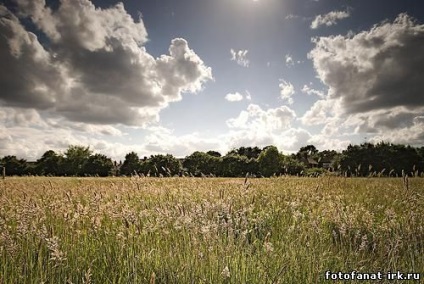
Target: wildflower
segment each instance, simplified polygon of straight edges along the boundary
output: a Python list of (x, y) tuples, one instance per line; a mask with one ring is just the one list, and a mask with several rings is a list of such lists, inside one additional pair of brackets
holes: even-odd
[(359, 249), (359, 251), (364, 251), (366, 248), (368, 244), (368, 239), (366, 234), (365, 233), (362, 237), (361, 242)]
[(268, 254), (269, 253), (274, 251), (273, 244), (270, 242), (265, 242), (264, 245), (265, 250)]
[(222, 270), (221, 274), (223, 277), (224, 278), (230, 278), (230, 272), (228, 266), (227, 266)]
[(54, 236), (50, 238), (46, 238), (47, 246), (50, 252), (50, 260), (56, 263), (56, 265), (57, 265), (66, 260), (66, 254), (62, 251), (60, 249), (59, 242), (59, 238), (56, 236)]

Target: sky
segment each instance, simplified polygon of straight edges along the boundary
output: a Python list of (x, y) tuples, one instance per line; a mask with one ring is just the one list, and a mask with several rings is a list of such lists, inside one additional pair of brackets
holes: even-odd
[(276, 145), (284, 154), (297, 152), (301, 146), (312, 144), (320, 150), (343, 150), (350, 144), (381, 141), (424, 146), (424, 2), (415, 0), (151, 0), (106, 1), (90, 0), (8, 0), (0, 2), (0, 156), (13, 155), (33, 162), (49, 149), (62, 154), (69, 145), (81, 145), (120, 161), (132, 150), (141, 157), (156, 154), (171, 154), (177, 157), (184, 157), (196, 151), (218, 150), (223, 154), (237, 147)]

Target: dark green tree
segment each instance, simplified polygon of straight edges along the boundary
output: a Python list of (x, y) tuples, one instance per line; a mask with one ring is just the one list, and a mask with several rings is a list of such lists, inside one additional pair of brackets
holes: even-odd
[(310, 157), (310, 158), (317, 159), (319, 158), (317, 154), (319, 152), (314, 145), (308, 145), (300, 148), (298, 152), (297, 151), (296, 156), (299, 161), (303, 161), (303, 159)]
[(275, 174), (279, 174), (282, 173), (283, 163), (283, 157), (275, 146), (269, 146), (259, 155), (258, 160), (259, 166), (259, 170), (263, 176), (268, 177), (269, 177)]
[(105, 177), (111, 174), (112, 171), (114, 167), (114, 165), (111, 159), (104, 155), (100, 154), (95, 154), (90, 156), (85, 164), (84, 169), (84, 174), (92, 176), (98, 176)]
[(259, 148), (255, 146), (256, 147), (239, 147), (241, 148), (231, 150), (227, 155), (232, 155), (230, 154), (236, 155), (245, 156), (249, 159), (257, 159), (262, 151), (263, 150)]
[(84, 174), (85, 164), (88, 160), (92, 153), (92, 151), (87, 147), (76, 145), (70, 145), (64, 154), (65, 158), (64, 159), (64, 170), (66, 175), (75, 176), (83, 176)]
[(140, 160), (138, 154), (134, 152), (129, 152), (131, 153), (126, 154), (125, 159), (120, 169), (120, 174), (127, 175), (131, 175), (140, 171), (141, 167)]
[(180, 174), (182, 167), (180, 161), (172, 155), (168, 154), (166, 155), (152, 155), (150, 158), (143, 162), (142, 168), (144, 173), (146, 174), (150, 172), (151, 175), (158, 176), (160, 175), (165, 176), (172, 176)]
[(230, 153), (230, 154), (225, 155), (222, 159), (221, 165), (222, 175), (228, 177), (244, 177), (249, 171), (249, 163), (250, 159), (249, 159), (245, 156)]
[(58, 176), (63, 174), (63, 156), (59, 155), (55, 152), (52, 150), (48, 150), (43, 154), (41, 158), (36, 161), (36, 170), (37, 174), (44, 175), (49, 175)]
[(1, 165), (5, 167), (6, 169), (6, 175), (10, 176), (27, 174), (27, 163), (25, 159), (19, 159), (15, 156), (10, 156), (10, 155), (2, 158), (1, 163)]
[(290, 156), (283, 156), (282, 161), (283, 174), (294, 175), (298, 175), (305, 171), (305, 165), (297, 160), (295, 155), (294, 154)]
[(421, 161), (420, 155), (414, 147), (381, 142), (377, 144), (365, 143), (358, 145), (349, 145), (345, 151), (343, 151), (340, 160), (341, 171), (350, 176), (365, 176), (377, 174), (396, 176), (402, 175), (402, 172), (412, 175), (422, 172)]
[(211, 155), (207, 153), (197, 151), (184, 158), (183, 167), (190, 173), (195, 176), (200, 176), (203, 174), (209, 174), (220, 175), (220, 162), (221, 158), (220, 158), (215, 155)]
[(220, 153), (216, 151), (211, 150), (209, 151), (208, 151), (205, 153), (211, 156), (216, 157), (218, 158), (222, 156), (221, 153)]

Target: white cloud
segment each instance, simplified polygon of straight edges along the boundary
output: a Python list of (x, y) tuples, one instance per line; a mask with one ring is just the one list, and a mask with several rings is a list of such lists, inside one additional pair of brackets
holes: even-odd
[(232, 49), (230, 50), (231, 56), (231, 60), (236, 62), (239, 65), (245, 67), (249, 67), (250, 62), (248, 58), (247, 57), (248, 50), (236, 50)]
[(294, 62), (292, 56), (288, 54), (285, 55), (285, 60), (286, 66), (288, 66), (289, 67), (294, 65)]
[(269, 145), (273, 145), (277, 147), (281, 151), (286, 154), (297, 152), (299, 148), (303, 146), (308, 145), (310, 140), (312, 136), (309, 132), (303, 129), (295, 128), (290, 128), (285, 130), (280, 131), (268, 132), (258, 132), (246, 129), (232, 131), (223, 137), (223, 139), (226, 143), (228, 145), (228, 149), (237, 148), (243, 146), (253, 146), (264, 147)]
[(305, 62), (300, 60), (295, 60), (292, 58), (294, 57), (289, 54), (286, 54), (285, 57), (285, 63), (288, 68), (289, 68), (295, 65), (296, 64), (300, 64)]
[(287, 14), (289, 15), (285, 16), (285, 19), (288, 20), (302, 18), (298, 15), (292, 14)]
[[(424, 25), (418, 24), (406, 14), (400, 14), (393, 23), (387, 22), (374, 26), (369, 30), (345, 36), (331, 36), (314, 39), (315, 47), (308, 55), (313, 62), (316, 72), (323, 83), (329, 87), (328, 93), (324, 99), (317, 101), (314, 105), (302, 118), (302, 122), (315, 124), (321, 121), (329, 122), (331, 117), (338, 119), (343, 122), (343, 126), (355, 128), (356, 133), (370, 133), (380, 138), (392, 138), (389, 140), (405, 141), (404, 137), (408, 137), (411, 141), (424, 143), (424, 128), (420, 128), (421, 124), (416, 121), (424, 112), (424, 101), (421, 96), (424, 91), (424, 82), (419, 74), (424, 74)], [(395, 133), (403, 133), (403, 137)], [(412, 131), (418, 132), (412, 135)]]
[(171, 153), (178, 157), (184, 157), (196, 151), (203, 151), (214, 150), (223, 152), (228, 150), (226, 146), (222, 143), (222, 139), (218, 137), (213, 138), (209, 137), (203, 137), (198, 133), (192, 133), (180, 136), (174, 135), (172, 130), (162, 127), (149, 127), (149, 133), (143, 142), (142, 147), (146, 153), (163, 154)]
[(286, 106), (282, 106), (277, 108), (271, 108), (267, 110), (264, 110), (259, 106), (255, 104), (250, 104), (247, 108), (247, 110), (243, 110), (238, 117), (227, 120), (227, 126), (231, 128), (246, 129), (257, 132), (263, 132), (279, 130), (290, 128), (292, 120), (296, 118), (296, 114), (293, 110)]
[[(38, 159), (48, 150), (53, 150), (59, 153), (63, 153), (69, 145), (78, 145), (89, 146), (94, 152), (104, 154), (113, 159), (118, 161), (123, 160), (126, 154), (132, 151), (138, 153), (140, 157), (147, 156), (154, 154), (165, 154), (169, 153), (179, 157), (183, 157), (197, 151), (217, 150), (224, 152), (228, 150), (221, 137), (211, 138), (207, 136), (203, 137), (196, 133), (178, 136), (174, 134), (172, 130), (161, 127), (150, 127), (145, 130), (146, 136), (142, 139), (138, 139), (131, 142), (126, 139), (121, 130), (98, 125), (77, 124), (72, 124), (65, 126), (51, 125), (47, 124), (43, 127), (35, 128), (29, 128), (25, 126), (16, 126), (8, 127), (0, 126), (0, 158), (4, 155), (15, 155), (33, 162)], [(115, 135), (114, 142), (109, 141), (104, 135)]]
[(230, 102), (238, 102), (243, 100), (244, 99), (251, 101), (252, 99), (251, 93), (247, 90), (245, 90), (245, 94), (244, 97), (241, 93), (237, 92), (233, 93), (228, 93), (225, 97), (226, 100)]
[(319, 98), (323, 98), (325, 97), (324, 92), (317, 90), (314, 89), (305, 84), (302, 89), (301, 91), (304, 93), (308, 94), (309, 95), (315, 95), (319, 97)]
[(243, 96), (240, 93), (236, 92), (234, 93), (228, 93), (225, 97), (226, 100), (230, 102), (237, 102), (243, 100)]
[[(187, 41), (179, 38), (172, 40), (169, 50), (169, 55), (163, 55), (156, 59), (149, 54), (143, 46), (147, 41), (147, 33), (141, 19), (134, 20), (125, 10), (122, 3), (106, 9), (96, 8), (89, 0), (71, 1), (62, 1), (56, 11), (47, 7), (44, 0), (18, 0), (18, 9), (21, 16), (28, 16), (39, 29), (45, 33), (49, 49), (45, 48), (34, 34), (27, 31), (18, 18), (4, 6), (0, 4), (0, 31), (4, 36), (0, 38), (0, 59), (10, 69), (0, 75), (0, 87), (5, 91), (0, 94), (0, 101), (3, 106), (31, 108), (74, 121), (92, 124), (120, 124), (144, 126), (148, 123), (157, 121), (159, 112), (170, 103), (181, 100), (183, 93), (194, 93), (200, 91), (206, 81), (213, 79), (211, 71), (188, 45)], [(20, 78), (27, 78), (23, 82)]]
[(333, 150), (340, 151), (344, 150), (351, 144), (352, 144), (351, 140), (347, 139), (343, 139), (335, 138), (334, 136), (320, 135), (313, 135), (309, 141), (310, 144), (312, 144), (318, 148), (316, 149), (325, 150)]
[(292, 96), (295, 94), (294, 87), (290, 82), (287, 82), (283, 80), (282, 79), (280, 85), (279, 83), (280, 91), (280, 98), (286, 101), (290, 104), (293, 104), (293, 100)]
[(328, 13), (323, 15), (319, 15), (315, 17), (315, 18), (310, 25), (311, 29), (316, 29), (323, 25), (328, 26), (336, 25), (338, 21), (346, 18), (350, 17), (350, 12), (348, 11), (332, 11)]
[[(417, 145), (422, 146), (424, 139), (424, 116), (420, 115), (413, 118), (411, 125), (403, 128), (397, 129), (388, 129), (385, 131), (380, 132), (369, 140), (372, 142), (376, 142), (383, 141), (395, 143), (399, 143), (411, 145)], [(424, 112), (420, 113), (423, 114)]]
[(317, 100), (313, 105), (303, 116), (301, 119), (302, 123), (306, 125), (317, 125), (324, 124), (328, 122), (328, 120), (332, 115), (331, 111), (333, 110), (333, 106), (334, 106), (333, 102), (328, 100)]
[(251, 101), (252, 99), (251, 93), (247, 90), (246, 91), (246, 97), (245, 95), (246, 99), (246, 100)]

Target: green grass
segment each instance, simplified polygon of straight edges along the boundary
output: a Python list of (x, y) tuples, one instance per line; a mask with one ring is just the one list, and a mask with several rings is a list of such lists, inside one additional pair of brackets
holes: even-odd
[(324, 279), (325, 270), (374, 272), (381, 271), (424, 272), (424, 179), (409, 179), (409, 190), (405, 189), (401, 179), (390, 178), (348, 179), (328, 176), (320, 178), (289, 178), (251, 179), (247, 188), (243, 179), (151, 178), (9, 178), (0, 184), (0, 283), (271, 283), (335, 283)]

